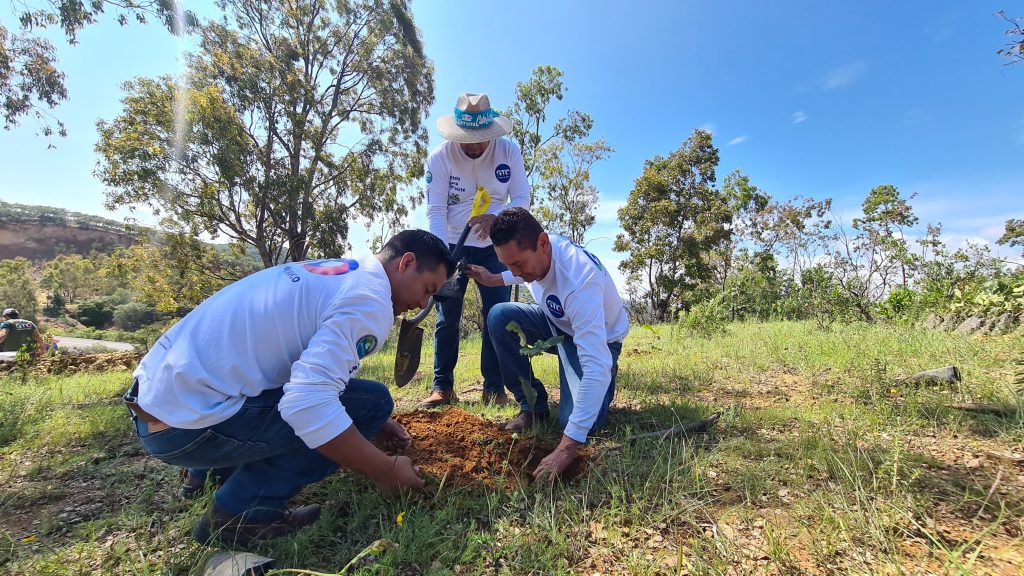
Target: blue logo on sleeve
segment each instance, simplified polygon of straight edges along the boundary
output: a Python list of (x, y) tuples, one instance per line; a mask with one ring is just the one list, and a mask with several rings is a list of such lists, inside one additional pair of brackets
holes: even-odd
[(558, 297), (554, 295), (549, 295), (546, 299), (546, 303), (548, 310), (552, 316), (559, 319), (564, 317), (565, 311)]
[(573, 246), (578, 248), (593, 262), (600, 271), (606, 270), (598, 258), (579, 244), (573, 242)]
[(432, 181), (432, 173), (429, 171), (427, 171), (425, 177), (427, 183), (430, 184)]
[(508, 164), (499, 164), (495, 169), (495, 176), (498, 181), (502, 183), (508, 183), (511, 178), (511, 170)]
[(360, 359), (365, 357), (370, 354), (376, 349), (378, 341), (376, 337), (372, 335), (365, 335), (358, 340), (356, 346), (357, 354)]

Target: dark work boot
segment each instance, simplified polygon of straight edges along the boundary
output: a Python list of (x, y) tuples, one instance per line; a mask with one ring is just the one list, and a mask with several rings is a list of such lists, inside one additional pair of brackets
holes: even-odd
[(182, 484), (179, 490), (179, 494), (182, 498), (189, 499), (194, 499), (203, 493), (208, 479), (212, 488), (217, 488), (234, 472), (235, 468), (222, 468), (207, 470), (205, 475), (199, 475), (195, 474), (187, 468), (182, 468), (181, 473)]
[(520, 411), (518, 415), (504, 427), (504, 431), (515, 432), (520, 432), (530, 428), (550, 418), (550, 411), (538, 412)]
[(509, 404), (510, 400), (504, 390), (495, 392), (485, 391), (482, 394), (482, 402), (486, 405), (492, 405), (500, 407), (503, 407)]
[(432, 408), (457, 403), (458, 399), (455, 395), (454, 391), (450, 390), (435, 390), (432, 391), (431, 395), (421, 401), (418, 405), (419, 408)]
[(214, 543), (229, 547), (237, 547), (246, 548), (264, 541), (292, 534), (302, 528), (315, 522), (321, 513), (320, 505), (309, 505), (284, 511), (277, 519), (261, 522), (247, 522), (241, 516), (224, 511), (214, 504), (202, 517), (192, 532), (193, 539), (204, 545)]

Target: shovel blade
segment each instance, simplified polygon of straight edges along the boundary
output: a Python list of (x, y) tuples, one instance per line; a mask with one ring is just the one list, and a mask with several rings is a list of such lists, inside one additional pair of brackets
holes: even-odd
[(398, 387), (402, 387), (410, 382), (414, 377), (419, 366), (424, 332), (422, 328), (404, 318), (400, 325), (399, 334), (396, 346), (396, 354), (394, 374), (395, 381)]

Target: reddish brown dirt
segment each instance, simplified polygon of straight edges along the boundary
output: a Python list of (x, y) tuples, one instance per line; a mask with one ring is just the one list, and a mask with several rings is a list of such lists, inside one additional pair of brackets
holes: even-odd
[[(413, 445), (406, 453), (424, 474), (449, 487), (488, 487), (512, 489), (520, 482), (532, 482), (531, 472), (554, 447), (528, 435), (519, 435), (515, 439), (511, 433), (503, 432), (497, 424), (456, 408), (451, 407), (440, 411), (420, 410), (396, 416), (396, 420), (404, 426), (413, 438)], [(584, 473), (587, 456), (582, 455), (563, 477), (563, 481), (573, 481)]]

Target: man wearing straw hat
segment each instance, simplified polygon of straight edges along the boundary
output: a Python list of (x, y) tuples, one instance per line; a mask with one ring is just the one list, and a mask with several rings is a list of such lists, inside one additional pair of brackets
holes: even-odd
[[(430, 231), (454, 248), (465, 226), (471, 226), (471, 231), (460, 253), (460, 259), (504, 276), (504, 285), (490, 287), (477, 283), (481, 299), (481, 312), (485, 320), (492, 306), (508, 301), (513, 277), (496, 257), (490, 238), (490, 228), (497, 213), (508, 207), (530, 208), (530, 190), (520, 149), (513, 141), (502, 137), (511, 130), (512, 122), (492, 109), (487, 95), (466, 93), (458, 97), (454, 113), (440, 118), (435, 125), (446, 141), (431, 153), (427, 162), (427, 214)], [(438, 304), (434, 344), (435, 355), (432, 393), (420, 403), (421, 407), (434, 407), (454, 402), (454, 372), (459, 352), (459, 329), (468, 277), (464, 275), (457, 279), (455, 294)], [(492, 342), (484, 321), (480, 367), (483, 378), (483, 402), (503, 405), (508, 402)], [(489, 199), (489, 207), (484, 214), (470, 218), (474, 200), (479, 192)]]

